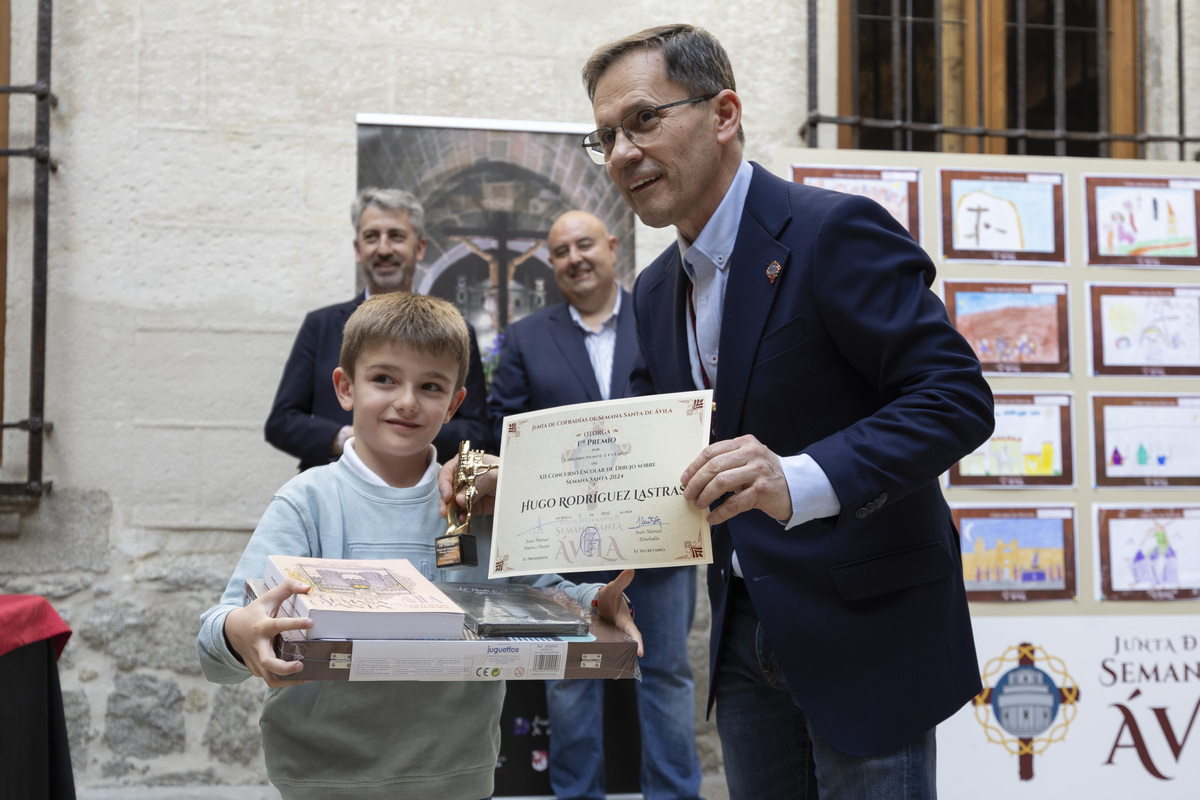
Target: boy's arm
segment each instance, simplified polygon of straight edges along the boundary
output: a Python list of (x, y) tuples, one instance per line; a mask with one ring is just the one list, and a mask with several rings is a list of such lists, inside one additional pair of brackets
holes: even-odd
[(309, 617), (295, 618), (277, 615), (283, 602), (295, 594), (308, 592), (311, 587), (299, 581), (288, 580), (270, 590), (245, 607), (232, 609), (225, 617), (223, 634), (229, 650), (256, 676), (264, 679), (269, 687), (277, 688), (298, 683), (297, 681), (282, 682), (274, 676), (297, 673), (303, 669), (302, 662), (288, 662), (276, 657), (273, 645), (274, 638), (283, 631), (311, 628), (313, 623)]
[(229, 615), (242, 611), (244, 586), (247, 579), (263, 577), (267, 555), (284, 554), (302, 556), (322, 556), (318, 543), (306, 533), (312, 528), (311, 521), (306, 522), (299, 508), (286, 498), (276, 495), (269, 504), (238, 562), (219, 602), (203, 614), (197, 645), (201, 667), (206, 678), (217, 683), (234, 683), (243, 681), (252, 674), (230, 641), (226, 631), (226, 620)]

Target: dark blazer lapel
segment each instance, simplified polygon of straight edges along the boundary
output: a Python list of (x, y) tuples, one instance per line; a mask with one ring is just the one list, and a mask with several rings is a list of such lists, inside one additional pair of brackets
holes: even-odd
[(340, 306), (337, 312), (337, 325), (339, 330), (343, 330), (346, 322), (352, 314), (366, 299), (361, 296), (351, 301)]
[(613, 356), (612, 372), (609, 396), (614, 399), (622, 397), (635, 364), (638, 344), (631, 296), (623, 288), (619, 288), (621, 295), (621, 309), (617, 318), (616, 339)]
[(683, 269), (677, 247), (672, 245), (660, 272), (646, 291), (646, 308), (652, 311), (641, 320), (640, 340), (644, 357), (655, 365), (651, 372), (656, 375), (655, 388), (658, 393), (689, 391), (696, 388), (692, 379), (687, 334), (689, 323), (685, 309), (688, 279)]
[(572, 319), (566, 302), (554, 308), (550, 316), (550, 332), (555, 344), (562, 353), (565, 360), (586, 394), (588, 401), (598, 401), (602, 399), (591, 361), (584, 342), (584, 335)]
[(365, 300), (365, 293), (359, 293), (354, 299), (330, 307), (324, 314), (319, 329), (313, 329), (310, 334), (321, 337), (308, 343), (313, 349), (313, 360), (310, 379), (314, 385), (306, 387), (306, 397), (311, 397), (303, 403), (309, 407), (313, 416), (349, 424), (351, 415), (342, 409), (335, 393), (330, 391), (333, 371), (338, 365), (344, 328), (350, 316)]
[[(716, 435), (718, 440), (731, 438), (738, 429), (746, 398), (750, 373), (772, 304), (789, 276), (788, 263), (791, 251), (775, 239), (791, 217), (785, 183), (754, 164), (754, 174), (747, 196), (735, 246), (730, 261), (719, 346), (720, 360), (714, 399), (716, 403)], [(780, 266), (775, 279), (771, 280), (767, 272), (773, 262)]]

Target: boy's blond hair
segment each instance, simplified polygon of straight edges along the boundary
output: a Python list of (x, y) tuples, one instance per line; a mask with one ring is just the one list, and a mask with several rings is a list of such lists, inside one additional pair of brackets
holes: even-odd
[(367, 349), (381, 344), (409, 346), (426, 355), (453, 358), (459, 367), (455, 392), (464, 387), (469, 363), (469, 335), (466, 323), (454, 305), (440, 298), (404, 291), (373, 295), (357, 308), (345, 325), (338, 365), (353, 379), (356, 360)]

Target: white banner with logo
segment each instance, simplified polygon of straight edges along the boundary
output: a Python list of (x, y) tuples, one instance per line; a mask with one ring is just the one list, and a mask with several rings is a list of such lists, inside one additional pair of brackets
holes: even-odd
[(1055, 798), (1193, 800), (1200, 797), (1200, 630), (1200, 619), (1194, 616), (1109, 616), (1033, 617), (974, 617), (977, 653), (985, 687), (983, 694), (938, 728), (939, 797), (1008, 800), (1015, 798)]

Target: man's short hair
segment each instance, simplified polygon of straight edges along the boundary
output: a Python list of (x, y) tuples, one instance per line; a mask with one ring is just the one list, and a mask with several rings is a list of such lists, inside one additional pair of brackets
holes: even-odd
[(628, 53), (641, 49), (661, 52), (666, 65), (667, 77), (673, 82), (688, 90), (690, 96), (714, 94), (725, 89), (736, 90), (735, 78), (727, 53), (717, 39), (704, 29), (686, 24), (675, 24), (650, 28), (598, 48), (591, 54), (582, 71), (583, 79), (590, 99), (594, 100), (597, 83), (612, 64)]
[(437, 358), (446, 357), (453, 358), (459, 367), (455, 391), (464, 386), (469, 364), (469, 332), (463, 317), (454, 305), (440, 298), (409, 292), (391, 292), (372, 296), (358, 307), (345, 324), (338, 365), (352, 378), (357, 360), (366, 349), (381, 345), (402, 345)]
[[(597, 84), (606, 71), (618, 60), (627, 54), (640, 49), (656, 51), (663, 55), (667, 78), (685, 89), (688, 96), (697, 97), (714, 94), (726, 89), (736, 91), (736, 82), (728, 54), (718, 40), (705, 29), (685, 24), (674, 24), (653, 27), (600, 47), (591, 54), (582, 70), (582, 76), (590, 100), (594, 101)], [(744, 133), (739, 125), (738, 140), (744, 143)]]
[(413, 194), (401, 189), (383, 189), (370, 186), (359, 191), (351, 207), (351, 219), (357, 236), (363, 212), (367, 207), (374, 206), (395, 211), (404, 211), (408, 213), (410, 222), (418, 239), (424, 237), (424, 210), (422, 204)]

